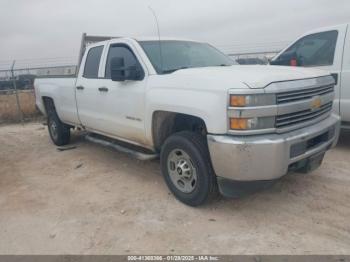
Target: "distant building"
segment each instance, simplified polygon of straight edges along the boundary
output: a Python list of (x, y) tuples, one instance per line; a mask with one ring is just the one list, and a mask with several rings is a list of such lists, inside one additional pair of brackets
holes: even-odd
[(38, 69), (36, 71), (36, 75), (39, 76), (62, 76), (75, 75), (76, 71), (76, 67), (74, 66), (68, 66), (66, 67), (57, 67)]
[(239, 64), (244, 65), (263, 65), (268, 64), (271, 59), (278, 53), (278, 51), (275, 51), (271, 52), (258, 52), (246, 53), (228, 54), (229, 56)]

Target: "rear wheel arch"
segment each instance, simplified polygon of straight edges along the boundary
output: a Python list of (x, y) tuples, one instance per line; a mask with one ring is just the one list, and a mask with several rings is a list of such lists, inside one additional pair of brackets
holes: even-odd
[(70, 140), (70, 130), (71, 126), (65, 124), (60, 120), (55, 107), (54, 100), (50, 97), (42, 97), (47, 117), (47, 123), (49, 132), (51, 139), (55, 145), (60, 146), (66, 145), (69, 144)]
[(42, 100), (44, 107), (46, 116), (48, 116), (49, 112), (53, 111), (52, 110), (56, 111), (55, 104), (53, 98), (47, 96), (43, 96), (42, 99)]

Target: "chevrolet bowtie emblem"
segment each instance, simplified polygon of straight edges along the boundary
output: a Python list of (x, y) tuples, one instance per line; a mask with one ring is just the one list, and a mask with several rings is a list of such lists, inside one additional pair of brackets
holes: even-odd
[(311, 105), (311, 109), (314, 110), (319, 109), (321, 107), (322, 103), (322, 101), (320, 97), (318, 96), (316, 96), (312, 98)]

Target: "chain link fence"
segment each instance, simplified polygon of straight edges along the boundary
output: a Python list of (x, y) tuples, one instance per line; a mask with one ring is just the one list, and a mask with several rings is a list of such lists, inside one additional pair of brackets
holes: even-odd
[(0, 123), (9, 122), (23, 122), (40, 117), (40, 115), (35, 105), (35, 99), (34, 82), (35, 78), (40, 77), (60, 75), (74, 75), (76, 72), (76, 65), (58, 65), (52, 66), (50, 65), (34, 67), (23, 67), (23, 61), (15, 62), (17, 61), (4, 61), (0, 63)]

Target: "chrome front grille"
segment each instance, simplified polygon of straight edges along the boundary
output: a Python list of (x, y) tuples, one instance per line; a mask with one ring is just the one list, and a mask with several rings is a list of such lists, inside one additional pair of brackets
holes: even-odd
[(314, 120), (320, 118), (322, 118), (322, 116), (326, 116), (331, 112), (332, 108), (333, 102), (329, 102), (329, 103), (322, 105), (319, 109), (315, 110), (309, 109), (286, 114), (282, 115), (278, 115), (276, 118), (276, 128), (284, 128), (300, 124), (306, 122)]
[[(235, 135), (254, 135), (272, 133), (276, 133), (280, 134), (314, 125), (324, 120), (332, 114), (335, 85), (334, 79), (331, 75), (313, 78), (309, 78), (297, 80), (274, 82), (265, 87), (263, 91), (259, 89), (240, 90), (232, 89), (228, 94), (233, 95), (251, 96), (258, 95), (264, 96), (266, 94), (275, 98), (274, 101), (261, 105), (252, 103), (252, 105), (244, 107), (228, 107), (228, 119), (229, 133)], [(248, 119), (253, 127), (247, 130), (232, 129), (230, 126), (230, 120), (233, 118), (243, 118)]]
[(295, 102), (311, 98), (315, 96), (320, 96), (328, 94), (333, 92), (334, 90), (334, 85), (328, 85), (326, 86), (322, 86), (313, 88), (294, 91), (285, 92), (277, 94), (277, 104), (281, 104)]

